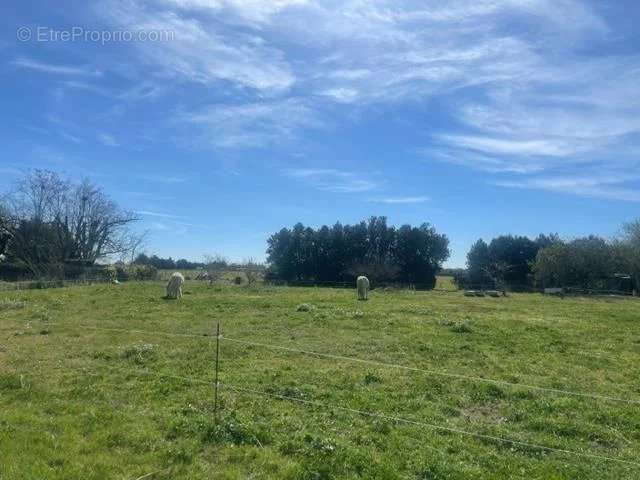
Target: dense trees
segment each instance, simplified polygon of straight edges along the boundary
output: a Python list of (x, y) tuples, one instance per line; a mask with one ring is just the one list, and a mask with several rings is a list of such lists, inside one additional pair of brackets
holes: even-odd
[(566, 287), (599, 288), (606, 289), (610, 279), (614, 279), (616, 274), (625, 270), (624, 259), (616, 246), (597, 236), (590, 236), (566, 242), (558, 241), (539, 252), (533, 267), (535, 274), (536, 284), (542, 287)]
[(552, 244), (558, 237), (554, 235), (546, 236), (541, 234), (535, 241), (523, 236), (503, 235), (491, 240), (489, 244), (481, 239), (474, 243), (467, 255), (467, 275), (464, 281), (467, 285), (476, 286), (505, 286), (518, 287), (530, 285), (532, 281), (532, 265), (540, 249)]
[(133, 214), (120, 208), (97, 186), (87, 180), (77, 183), (64, 179), (55, 173), (36, 169), (20, 180), (14, 190), (4, 196), (0, 210), (0, 247), (7, 262), (20, 266), (39, 276), (43, 271), (43, 266), (71, 264), (89, 266), (99, 260), (115, 256), (123, 256), (129, 253), (139, 244), (140, 238), (128, 227), (137, 220)]
[(537, 287), (541, 288), (558, 287), (569, 287), (596, 290), (622, 290), (629, 291), (633, 288), (637, 289), (640, 284), (640, 221), (624, 225), (622, 238), (611, 241), (593, 235), (564, 242), (556, 235), (541, 235), (535, 240), (509, 235), (497, 237), (488, 244), (481, 239), (473, 244), (467, 255), (467, 271), (465, 276), (457, 276), (457, 284), (469, 287)]
[(134, 264), (151, 266), (157, 269), (170, 269), (187, 270), (200, 268), (204, 268), (205, 264), (201, 262), (193, 262), (183, 259), (174, 260), (172, 257), (164, 258), (154, 255), (149, 256), (143, 253), (138, 254), (133, 261)]
[[(22, 177), (13, 190), (0, 198), (0, 278), (9, 279), (24, 277), (26, 272), (35, 277), (67, 275), (76, 268), (81, 270), (105, 259), (132, 259), (141, 242), (141, 236), (134, 233), (130, 226), (137, 220), (133, 214), (119, 207), (97, 186), (86, 180), (76, 184), (50, 171), (36, 170)], [(373, 283), (396, 282), (431, 287), (435, 286), (435, 275), (449, 256), (448, 239), (426, 223), (417, 227), (406, 225), (397, 228), (387, 224), (386, 217), (374, 217), (353, 225), (336, 225), (312, 228), (299, 223), (290, 228), (285, 228), (269, 237), (267, 250), (269, 269), (267, 276), (288, 281), (336, 282), (353, 280), (357, 275), (366, 274)], [(563, 241), (556, 235), (541, 235), (534, 239), (523, 236), (500, 235), (488, 243), (481, 239), (472, 245), (467, 255), (467, 271), (455, 273), (458, 284), (473, 287), (575, 287), (587, 289), (637, 289), (640, 285), (640, 220), (623, 225), (620, 238), (609, 240), (594, 236)], [(212, 281), (230, 265), (224, 257), (207, 257), (203, 263), (139, 254), (133, 262), (137, 268), (186, 270), (198, 268), (206, 269)], [(230, 266), (245, 271), (248, 283), (253, 283), (265, 268), (249, 258), (243, 265)]]
[(640, 288), (640, 219), (623, 225), (623, 236), (617, 244), (619, 254), (623, 259), (625, 269), (633, 277), (633, 285), (637, 292)]
[(352, 226), (336, 223), (333, 227), (323, 226), (315, 230), (298, 222), (292, 229), (284, 228), (269, 238), (267, 253), (271, 276), (288, 281), (352, 281), (357, 275), (365, 274), (374, 282), (397, 282), (420, 284), (432, 287), (435, 283), (435, 275), (449, 255), (448, 240), (445, 235), (439, 234), (427, 222), (418, 227), (407, 225), (397, 228), (387, 225), (386, 217), (373, 217)]
[(488, 244), (483, 240), (479, 238), (471, 247), (467, 255), (467, 282), (471, 285), (488, 285), (494, 283), (494, 282), (491, 276), (491, 263)]
[(0, 255), (3, 255), (0, 258), (5, 258), (8, 249), (9, 243), (13, 235), (13, 227), (11, 218), (9, 213), (7, 209), (0, 202)]

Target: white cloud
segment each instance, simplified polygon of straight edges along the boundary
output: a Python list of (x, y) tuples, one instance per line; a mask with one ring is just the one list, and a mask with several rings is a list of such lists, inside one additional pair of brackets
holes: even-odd
[(116, 140), (114, 136), (110, 134), (106, 133), (101, 133), (99, 134), (98, 135), (98, 140), (104, 145), (110, 147), (116, 147), (120, 145)]
[(351, 172), (331, 169), (295, 168), (297, 169), (288, 169), (283, 172), (286, 176), (303, 180), (306, 183), (320, 190), (336, 193), (356, 193), (370, 191), (377, 189), (380, 185), (379, 183), (368, 179), (362, 178)]
[(169, 175), (170, 174), (144, 174), (140, 175), (134, 175), (135, 177), (145, 181), (157, 183), (175, 184), (179, 183), (183, 183), (188, 180), (186, 177)]
[[(184, 125), (184, 137), (192, 138), (194, 125), (198, 127), (195, 136), (214, 146), (226, 148), (271, 147), (301, 139), (305, 130), (329, 127), (388, 113), (391, 120), (402, 107), (424, 112), (424, 124), (406, 125), (409, 141), (423, 131), (423, 144), (402, 145), (412, 151), (419, 150), (425, 158), (476, 169), (500, 181), (514, 174), (524, 186), (535, 175), (553, 176), (593, 164), (607, 171), (632, 164), (638, 153), (632, 151), (640, 134), (640, 97), (636, 94), (640, 78), (640, 54), (608, 55), (607, 42), (622, 43), (589, 2), (577, 0), (341, 0), (111, 0), (98, 7), (101, 19), (118, 28), (174, 31), (174, 39), (164, 42), (136, 42), (129, 63), (118, 68), (146, 86), (121, 94), (75, 79), (67, 87), (114, 96), (127, 105), (136, 99), (157, 98), (165, 92), (196, 91), (203, 96), (197, 108), (191, 98), (178, 104), (171, 126)], [(337, 170), (291, 175), (323, 190), (361, 191), (376, 188), (376, 182)], [(603, 186), (570, 187), (566, 192), (597, 192)], [(56, 72), (56, 65), (25, 66), (21, 67)], [(433, 119), (449, 118), (435, 126)], [(618, 197), (633, 197), (621, 190)], [(431, 118), (432, 104), (438, 110)]]
[(183, 9), (193, 9), (206, 11), (218, 15), (225, 10), (251, 22), (265, 22), (270, 20), (272, 16), (288, 8), (307, 4), (309, 0), (163, 0), (164, 2), (173, 4)]
[(345, 103), (350, 103), (355, 101), (358, 97), (358, 91), (354, 89), (350, 88), (332, 88), (319, 93), (325, 96), (332, 98), (338, 102)]
[(160, 222), (152, 222), (151, 221), (150, 226), (152, 230), (162, 231), (166, 231), (171, 230), (170, 226), (164, 223)]
[(540, 156), (563, 157), (577, 152), (576, 150), (561, 140), (543, 139), (527, 139), (499, 138), (475, 136), (463, 135), (441, 135), (438, 138), (449, 144), (460, 147), (489, 154), (508, 155)]
[(135, 214), (141, 215), (160, 218), (173, 219), (179, 219), (184, 218), (183, 216), (173, 215), (175, 214), (170, 214), (162, 212), (158, 212), (145, 210), (138, 210), (134, 212), (137, 213)]
[[(502, 86), (495, 85), (487, 89), (484, 101), (460, 102), (456, 111), (458, 118), (467, 128), (467, 133), (441, 134), (435, 136), (446, 154), (433, 153), (433, 158), (486, 171), (527, 173), (573, 167), (577, 168), (588, 163), (601, 165), (605, 170), (631, 164), (633, 160), (634, 135), (640, 134), (640, 103), (633, 92), (640, 79), (640, 56), (627, 56), (588, 61), (566, 60), (564, 66), (546, 65), (531, 82), (516, 83)], [(611, 76), (612, 71), (618, 72), (615, 76)]]
[(282, 101), (265, 101), (256, 103), (232, 105), (224, 104), (215, 104), (194, 112), (182, 113), (177, 119), (192, 124), (197, 124), (202, 127), (205, 140), (219, 147), (253, 147), (279, 143), (292, 139), (300, 128), (316, 128), (322, 126), (322, 122), (314, 111), (309, 108), (304, 100), (292, 98)]
[(512, 157), (502, 158), (467, 150), (451, 148), (432, 148), (430, 149), (420, 149), (416, 152), (426, 160), (430, 160), (448, 163), (472, 168), (473, 169), (493, 173), (502, 173), (506, 172), (524, 174), (539, 172), (545, 169), (547, 164), (544, 159), (527, 157), (518, 159), (518, 161), (514, 161)]
[(74, 76), (99, 76), (103, 74), (101, 72), (93, 68), (85, 66), (71, 66), (47, 63), (27, 58), (18, 58), (10, 63), (13, 65), (20, 68), (38, 71), (51, 74)]
[(73, 143), (78, 144), (84, 143), (82, 139), (76, 136), (69, 133), (63, 131), (59, 131), (58, 134), (63, 138)]
[(640, 175), (628, 174), (618, 174), (596, 173), (592, 172), (590, 176), (568, 176), (538, 177), (514, 181), (496, 181), (495, 185), (508, 188), (517, 188), (542, 190), (565, 194), (567, 193), (587, 197), (621, 201), (640, 202), (640, 189), (631, 183), (640, 179)]
[(369, 201), (380, 203), (389, 204), (415, 204), (429, 202), (430, 198), (426, 196), (406, 196), (404, 197), (392, 197), (374, 198)]
[[(267, 46), (260, 35), (235, 32), (222, 28), (218, 22), (213, 21), (207, 22), (201, 21), (190, 11), (153, 8), (140, 2), (115, 1), (102, 5), (101, 14), (120, 29), (173, 32), (173, 38), (164, 42), (139, 42), (134, 45), (143, 64), (152, 66), (164, 75), (172, 78), (208, 84), (222, 81), (264, 92), (277, 92), (289, 89), (296, 80), (281, 50)], [(205, 2), (180, 2), (183, 9)]]

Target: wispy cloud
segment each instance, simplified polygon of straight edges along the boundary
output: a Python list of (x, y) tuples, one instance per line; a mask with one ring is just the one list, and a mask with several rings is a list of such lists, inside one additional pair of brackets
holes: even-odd
[[(216, 21), (204, 22), (198, 19), (196, 13), (209, 5), (214, 5), (219, 3), (188, 1), (160, 2), (150, 5), (132, 1), (111, 1), (100, 5), (99, 9), (102, 16), (116, 26), (133, 30), (166, 31), (176, 33), (171, 40), (164, 42), (138, 42), (135, 46), (141, 61), (162, 71), (165, 76), (179, 80), (185, 80), (208, 84), (221, 81), (230, 82), (262, 92), (276, 92), (289, 89), (296, 80), (281, 50), (267, 45), (257, 32), (246, 34), (223, 28), (222, 24)], [(170, 9), (172, 3), (180, 8)]]
[(286, 176), (299, 179), (320, 190), (338, 193), (356, 193), (370, 191), (377, 189), (380, 185), (378, 182), (362, 178), (351, 172), (336, 170), (338, 169), (310, 169), (302, 168), (300, 169), (289, 169), (282, 171)]
[(47, 63), (27, 58), (18, 58), (11, 62), (12, 65), (20, 68), (38, 71), (51, 74), (75, 76), (99, 76), (103, 74), (99, 70), (86, 66), (72, 66)]
[(350, 103), (354, 102), (358, 99), (359, 93), (357, 89), (351, 88), (338, 87), (336, 88), (330, 88), (319, 93), (322, 95), (331, 98), (338, 102), (345, 103)]
[[(617, 55), (621, 42), (593, 2), (578, 0), (395, 0), (334, 2), (312, 0), (108, 0), (93, 7), (99, 21), (117, 29), (174, 31), (173, 39), (161, 42), (133, 42), (122, 62), (112, 67), (130, 84), (109, 84), (88, 78), (102, 73), (88, 65), (61, 65), (23, 57), (11, 62), (14, 67), (67, 76), (59, 87), (77, 93), (112, 97), (121, 116), (135, 101), (157, 99), (170, 92), (167, 120), (159, 120), (154, 132), (170, 129), (177, 144), (199, 142), (218, 149), (275, 148), (297, 142), (315, 142), (310, 132), (337, 130), (349, 122), (359, 122), (406, 108), (412, 112), (433, 105), (435, 115), (407, 124), (407, 151), (419, 151), (422, 158), (482, 171), (489, 182), (533, 180), (534, 175), (552, 176), (572, 169), (579, 174), (584, 164), (599, 165), (606, 170), (633, 165), (636, 154), (630, 152), (640, 136), (640, 97), (636, 94), (640, 78), (640, 56), (630, 48)], [(325, 173), (299, 178), (323, 190), (369, 191), (378, 183), (367, 178)], [(91, 131), (64, 129), (75, 138), (95, 138), (111, 126), (104, 125)], [(196, 103), (185, 91), (201, 96)], [(88, 64), (108, 65), (93, 58)]]
[(78, 137), (67, 132), (61, 131), (57, 133), (63, 138), (73, 143), (78, 144), (84, 143), (82, 139)]
[(576, 149), (561, 140), (543, 139), (526, 139), (502, 138), (462, 135), (443, 135), (438, 138), (449, 144), (459, 147), (488, 154), (507, 155), (540, 156), (563, 157), (576, 153)]
[[(584, 165), (599, 165), (599, 171), (593, 171), (593, 180), (597, 182), (603, 171), (634, 168), (633, 146), (640, 131), (640, 103), (632, 92), (640, 79), (640, 56), (622, 56), (600, 57), (583, 60), (571, 52), (566, 52), (562, 66), (554, 62), (540, 62), (539, 69), (525, 80), (505, 85), (494, 84), (487, 88), (483, 99), (457, 103), (455, 114), (464, 127), (462, 132), (440, 134), (433, 136), (440, 147), (428, 149), (430, 158), (489, 172), (529, 174), (574, 169), (576, 176), (584, 176)], [(565, 189), (565, 193), (594, 196), (622, 200), (633, 198), (630, 192), (614, 188), (606, 181), (597, 187), (583, 185)], [(509, 184), (551, 189), (552, 185), (537, 179), (499, 182)]]
[(220, 104), (212, 105), (200, 110), (179, 115), (177, 119), (186, 123), (200, 125), (205, 140), (219, 147), (244, 147), (261, 146), (292, 139), (300, 128), (316, 128), (322, 126), (322, 122), (315, 113), (309, 108), (303, 99), (291, 98), (286, 100), (276, 101), (267, 101), (255, 103), (236, 105)]
[(145, 216), (161, 218), (172, 219), (184, 219), (185, 217), (177, 215), (162, 212), (158, 212), (145, 210), (139, 210), (135, 211), (136, 214)]
[(176, 184), (187, 182), (188, 178), (187, 177), (177, 176), (166, 174), (168, 175), (158, 174), (134, 174), (135, 177), (141, 180), (151, 182), (157, 183)]
[(391, 197), (373, 198), (369, 200), (372, 202), (395, 205), (393, 204), (415, 204), (424, 203), (430, 201), (430, 198), (426, 196), (402, 196), (398, 197)]
[(483, 154), (474, 151), (451, 148), (441, 148), (433, 147), (431, 148), (419, 149), (415, 151), (419, 156), (427, 161), (434, 161), (443, 162), (466, 167), (475, 170), (492, 173), (507, 173), (528, 174), (543, 171), (546, 167), (545, 159), (527, 157), (518, 161), (514, 161), (512, 157), (505, 158)]
[(104, 145), (110, 147), (116, 147), (120, 145), (116, 140), (114, 136), (110, 134), (106, 133), (100, 133), (98, 136), (98, 140)]
[(214, 15), (218, 15), (225, 13), (237, 16), (246, 21), (258, 23), (262, 23), (270, 21), (273, 16), (280, 13), (288, 8), (309, 4), (311, 0), (213, 0), (165, 0), (174, 4), (182, 9), (198, 10), (210, 13)]
[(495, 181), (496, 185), (500, 187), (542, 190), (565, 194), (568, 193), (581, 196), (603, 199), (636, 202), (640, 202), (640, 188), (630, 183), (638, 180), (640, 176), (636, 175), (594, 175), (578, 177), (572, 176), (539, 177), (513, 181)]

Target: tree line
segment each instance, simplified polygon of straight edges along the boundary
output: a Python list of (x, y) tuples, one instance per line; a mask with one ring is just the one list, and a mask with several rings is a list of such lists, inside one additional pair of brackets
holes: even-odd
[(183, 270), (204, 269), (206, 265), (204, 262), (193, 262), (186, 259), (181, 259), (175, 260), (171, 257), (165, 258), (160, 257), (157, 255), (148, 255), (144, 253), (140, 253), (135, 258), (133, 264), (151, 266), (159, 270), (165, 269), (166, 270), (172, 269)]
[(467, 255), (467, 270), (455, 276), (456, 283), (467, 288), (479, 288), (483, 287), (500, 288), (509, 287), (513, 289), (534, 287), (546, 288), (570, 287), (583, 289), (637, 291), (640, 284), (640, 220), (623, 225), (622, 232), (616, 239), (606, 239), (594, 235), (570, 240), (563, 240), (557, 235), (540, 235), (535, 240), (522, 236), (503, 235), (493, 239), (488, 244), (481, 238), (473, 244)]
[(540, 250), (560, 240), (557, 235), (545, 235), (541, 234), (535, 239), (531, 239), (525, 236), (503, 235), (497, 237), (487, 243), (482, 239), (477, 240), (471, 247), (467, 255), (467, 271), (455, 277), (458, 284), (471, 287), (476, 286), (491, 286), (496, 287), (502, 285), (513, 286), (526, 286), (532, 283), (531, 272), (531, 265)]
[(80, 270), (94, 265), (98, 260), (110, 257), (125, 257), (138, 248), (142, 241), (142, 236), (132, 231), (131, 226), (137, 219), (133, 213), (120, 207), (108, 197), (102, 189), (88, 180), (75, 183), (49, 171), (36, 170), (29, 173), (17, 182), (14, 188), (0, 198), (0, 258), (5, 277), (27, 273), (34, 277), (67, 275), (72, 270)]
[(336, 224), (332, 226), (323, 225), (317, 229), (298, 223), (291, 228), (284, 228), (269, 237), (267, 251), (267, 262), (269, 266), (267, 277), (293, 282), (298, 281), (325, 282), (349, 282), (359, 275), (367, 275), (373, 283), (396, 282), (421, 285), (431, 289), (435, 284), (435, 275), (449, 256), (449, 239), (444, 235), (438, 233), (432, 225), (425, 223), (417, 227), (406, 225), (397, 228), (387, 224), (386, 216), (372, 217), (353, 225)]
[[(9, 280), (29, 274), (33, 278), (56, 277), (72, 277), (101, 262), (118, 260), (127, 264), (164, 269), (202, 269), (214, 280), (230, 263), (222, 256), (206, 257), (203, 263), (136, 253), (141, 249), (143, 236), (132, 227), (138, 219), (133, 213), (120, 207), (97, 185), (87, 180), (73, 182), (49, 171), (34, 170), (19, 180), (12, 189), (0, 197), (0, 279)], [(359, 275), (367, 275), (374, 284), (401, 283), (431, 288), (435, 285), (435, 276), (449, 256), (449, 239), (429, 224), (390, 226), (385, 217), (373, 217), (352, 225), (337, 224), (313, 228), (299, 223), (290, 228), (284, 228), (270, 236), (267, 243), (267, 269), (251, 259), (236, 267), (249, 273), (289, 282), (351, 282)], [(466, 287), (518, 288), (577, 287), (588, 289), (609, 289), (638, 290), (640, 283), (640, 220), (624, 225), (618, 238), (606, 239), (596, 236), (564, 240), (556, 234), (542, 235), (532, 239), (525, 236), (501, 235), (487, 242), (479, 238), (467, 252), (467, 270), (451, 270), (458, 285)]]

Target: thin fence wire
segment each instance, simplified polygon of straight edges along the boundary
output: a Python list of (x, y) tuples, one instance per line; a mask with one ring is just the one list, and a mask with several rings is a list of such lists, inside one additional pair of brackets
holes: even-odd
[(467, 431), (465, 430), (418, 421), (396, 416), (335, 405), (327, 403), (303, 399), (246, 388), (224, 383), (221, 383), (221, 386), (236, 392), (257, 395), (291, 401), (321, 408), (338, 410), (360, 415), (376, 418), (428, 428), (434, 430), (444, 431), (481, 439), (552, 452), (571, 455), (586, 458), (604, 460), (629, 465), (636, 467), (640, 467), (640, 463), (634, 461), (626, 460), (595, 454), (579, 452), (536, 444), (490, 435)]
[[(79, 285), (89, 285), (105, 283), (111, 283), (111, 280), (101, 277), (94, 278), (45, 280), (14, 281), (8, 282), (0, 281), (0, 291), (11, 291), (37, 289), (60, 288)], [(428, 284), (395, 284), (391, 283), (376, 286), (372, 290), (383, 290), (387, 289), (396, 290), (447, 293), (462, 293), (466, 290), (496, 290), (495, 286), (481, 285), (468, 285), (463, 288), (446, 288), (434, 287)], [(353, 282), (311, 281), (284, 281), (270, 280), (262, 282), (267, 286), (280, 287), (305, 287), (312, 288), (317, 287), (346, 289), (355, 288)], [(633, 297), (634, 291), (589, 288), (572, 286), (564, 288), (564, 294), (568, 296), (575, 296), (584, 295), (588, 296)], [(528, 285), (511, 285), (504, 290), (508, 293), (544, 293), (544, 289)], [(167, 281), (163, 276), (159, 275), (157, 279), (150, 279), (144, 281)]]
[[(640, 467), (639, 462), (601, 455), (558, 448), (491, 435), (474, 432), (456, 428), (439, 425), (378, 412), (368, 411), (327, 403), (257, 390), (223, 382), (218, 382), (218, 386), (234, 392), (273, 398), (295, 402), (319, 408), (336, 410), (358, 415), (406, 424), (470, 437), (545, 451), (585, 458), (602, 460), (636, 467)], [(145, 376), (154, 376), (160, 378), (173, 378), (188, 382), (213, 386), (213, 381), (138, 369), (130, 369), (126, 371), (118, 367), (105, 366), (110, 370), (128, 374), (133, 373)], [(86, 372), (86, 367), (61, 367), (61, 369), (72, 370), (78, 370), (87, 375), (99, 376), (99, 373)]]
[[(341, 361), (346, 361), (386, 368), (393, 368), (406, 371), (416, 372), (428, 375), (460, 379), (475, 382), (482, 382), (491, 384), (531, 390), (558, 395), (565, 395), (614, 402), (638, 405), (640, 400), (585, 392), (581, 392), (564, 389), (545, 387), (469, 375), (426, 369), (388, 362), (384, 362), (348, 356), (338, 355), (288, 347), (279, 345), (243, 340), (221, 335), (219, 340), (250, 346), (279, 350), (323, 358), (328, 358)], [(78, 327), (92, 330), (149, 335), (204, 339), (213, 340), (215, 336), (208, 333), (196, 334), (187, 334), (157, 331), (151, 331), (93, 326), (79, 324)]]
[(87, 285), (111, 283), (111, 280), (100, 277), (98, 278), (88, 278), (69, 280), (32, 280), (28, 281), (6, 282), (0, 281), (0, 291), (32, 290), (37, 289), (63, 288), (68, 286)]
[(221, 340), (242, 344), (266, 348), (282, 350), (297, 353), (331, 359), (368, 364), (380, 367), (394, 368), (409, 371), (417, 372), (432, 375), (483, 382), (506, 386), (535, 390), (550, 393), (583, 397), (595, 399), (627, 403), (632, 404), (640, 404), (640, 400), (636, 400), (610, 396), (552, 388), (531, 385), (460, 374), (425, 369), (386, 362), (382, 362), (346, 356), (336, 355), (286, 347), (282, 346), (242, 340), (222, 336)]

